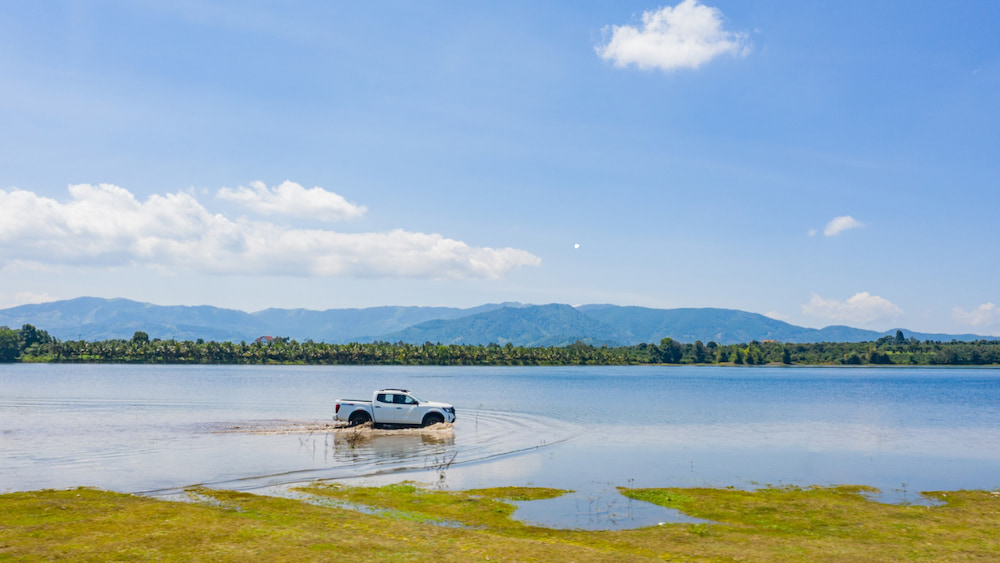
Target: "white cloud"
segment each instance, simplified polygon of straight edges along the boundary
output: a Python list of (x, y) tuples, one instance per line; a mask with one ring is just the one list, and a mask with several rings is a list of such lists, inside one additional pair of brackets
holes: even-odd
[(962, 324), (979, 327), (983, 326), (1000, 325), (1000, 307), (991, 302), (980, 305), (977, 309), (967, 312), (958, 307), (954, 308), (952, 316), (954, 321)]
[(832, 299), (826, 299), (814, 293), (809, 302), (802, 306), (802, 313), (839, 322), (868, 323), (895, 318), (904, 313), (899, 307), (884, 298), (872, 295), (867, 292), (860, 292), (843, 302)]
[(235, 189), (225, 187), (218, 190), (217, 197), (238, 203), (258, 213), (265, 215), (283, 215), (332, 221), (359, 217), (367, 211), (365, 207), (352, 204), (338, 194), (326, 190), (320, 187), (314, 187), (308, 190), (296, 182), (286, 181), (271, 190), (262, 182), (251, 182), (249, 188), (241, 186)]
[(141, 203), (127, 190), (107, 183), (96, 186), (84, 184), (69, 186), (70, 200), (62, 202), (22, 190), (0, 190), (0, 265), (31, 263), (86, 266), (143, 266), (223, 275), (238, 274), (262, 274), (298, 276), (391, 277), (435, 279), (498, 278), (517, 267), (539, 265), (540, 259), (527, 251), (510, 248), (473, 247), (441, 235), (410, 232), (399, 229), (387, 232), (345, 234), (328, 230), (292, 228), (272, 223), (229, 218), (209, 212), (188, 192), (153, 196)]
[(787, 321), (791, 318), (787, 315), (785, 315), (775, 311), (765, 312), (763, 316), (776, 320)]
[(611, 26), (611, 36), (606, 45), (598, 45), (595, 49), (599, 56), (614, 63), (618, 68), (634, 64), (641, 70), (656, 68), (666, 71), (682, 68), (696, 68), (721, 55), (727, 54), (739, 56), (748, 55), (750, 48), (746, 33), (729, 32), (722, 29), (722, 15), (720, 10), (700, 4), (697, 0), (685, 0), (675, 7), (666, 7), (643, 13), (641, 29), (633, 26)]
[(826, 226), (824, 230), (824, 235), (828, 237), (837, 235), (844, 231), (859, 228), (864, 228), (865, 224), (850, 216), (839, 216), (831, 220)]

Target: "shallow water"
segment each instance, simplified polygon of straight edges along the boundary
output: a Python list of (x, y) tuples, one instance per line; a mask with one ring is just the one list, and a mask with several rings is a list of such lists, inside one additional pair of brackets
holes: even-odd
[[(679, 519), (679, 515), (620, 497), (616, 487), (866, 484), (883, 489), (882, 500), (920, 502), (916, 491), (1000, 486), (1000, 371), (987, 369), (630, 367), (500, 368), (430, 367), (312, 367), (0, 365), (0, 491), (86, 486), (163, 495), (194, 484), (251, 491), (327, 478), (371, 483), (412, 479), (451, 489), (527, 484), (574, 489), (574, 493), (554, 500), (525, 503), (517, 516), (538, 523), (585, 528), (629, 527)], [(336, 398), (363, 398), (379, 387), (404, 387), (426, 398), (454, 403), (459, 414), (452, 437), (385, 436), (353, 445), (333, 432), (266, 434), (219, 431), (236, 426), (330, 421)]]

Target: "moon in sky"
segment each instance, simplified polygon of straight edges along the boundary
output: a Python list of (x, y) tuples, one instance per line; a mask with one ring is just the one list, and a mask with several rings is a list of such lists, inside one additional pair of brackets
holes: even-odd
[(578, 249), (580, 246), (580, 244), (578, 243), (574, 245), (574, 248)]

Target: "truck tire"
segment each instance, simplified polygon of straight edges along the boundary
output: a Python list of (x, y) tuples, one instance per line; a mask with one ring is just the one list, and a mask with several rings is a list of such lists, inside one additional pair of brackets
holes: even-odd
[(362, 411), (358, 411), (351, 414), (348, 421), (350, 426), (355, 426), (359, 425), (364, 424), (371, 421), (371, 417), (366, 412)]
[(444, 422), (444, 418), (441, 414), (437, 413), (429, 413), (423, 417), (422, 426), (425, 427)]

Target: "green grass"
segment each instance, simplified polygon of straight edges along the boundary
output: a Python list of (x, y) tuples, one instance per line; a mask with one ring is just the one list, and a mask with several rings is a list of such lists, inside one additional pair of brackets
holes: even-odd
[(0, 494), (0, 561), (122, 561), (126, 560), (297, 561), (304, 560), (445, 561), (503, 560), (518, 561), (933, 561), (1000, 560), (1000, 494), (984, 490), (927, 493), (944, 503), (935, 507), (885, 505), (866, 499), (862, 487), (770, 488), (752, 492), (729, 489), (622, 489), (624, 495), (681, 510), (715, 524), (670, 524), (628, 531), (596, 532), (547, 529), (514, 521), (512, 500), (551, 499), (565, 491), (534, 488), (499, 488), (452, 492), (427, 490), (407, 482), (383, 487), (348, 487), (318, 484), (299, 489), (317, 499), (335, 499), (385, 510), (377, 516), (295, 500), (203, 489), (193, 491), (196, 503), (179, 503), (90, 489)]
[(538, 500), (557, 497), (567, 491), (554, 489), (515, 487), (480, 489), (454, 492), (424, 489), (406, 482), (382, 487), (345, 487), (337, 485), (316, 485), (297, 489), (315, 496), (333, 498), (372, 507), (385, 508), (409, 515), (422, 515), (429, 520), (437, 519), (461, 523), (471, 528), (489, 530), (496, 532), (527, 529), (531, 528), (510, 518), (517, 506), (504, 501)]

